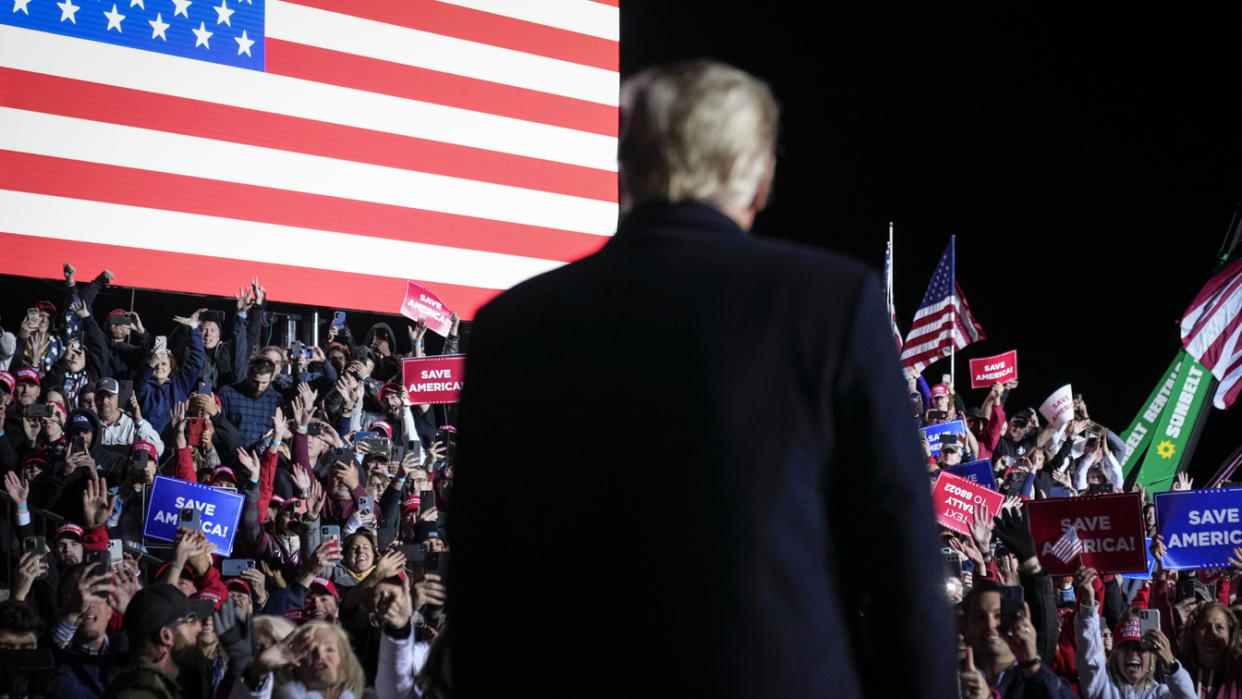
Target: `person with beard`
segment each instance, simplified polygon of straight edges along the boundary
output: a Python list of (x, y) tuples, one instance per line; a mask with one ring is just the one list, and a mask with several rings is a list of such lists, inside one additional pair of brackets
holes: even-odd
[[(1196, 696), (1189, 672), (1175, 658), (1169, 639), (1157, 628), (1143, 634), (1136, 614), (1129, 610), (1123, 614), (1113, 634), (1114, 646), (1106, 656), (1103, 644), (1093, 582), (1097, 575), (1095, 569), (1081, 568), (1074, 574), (1078, 607), (1074, 621), (1077, 643), (1076, 661), (1081, 695), (1086, 699), (1119, 699), (1123, 697), (1175, 697), (1179, 699), (1191, 699)], [(1161, 666), (1163, 682), (1155, 680), (1156, 664)]]
[(223, 387), (218, 393), (224, 417), (239, 430), (241, 446), (250, 447), (263, 438), (274, 415), (282, 402), (280, 394), (271, 386), (278, 367), (269, 359), (260, 355), (249, 362), (246, 379), (239, 383)]
[[(258, 699), (360, 699), (364, 686), (364, 672), (341, 626), (313, 620), (260, 653), (245, 674), (245, 682), (236, 684), (231, 695), (232, 699), (251, 697)], [(285, 670), (292, 674), (293, 680), (276, 687), (275, 674)]]
[(214, 608), (209, 600), (188, 598), (174, 586), (161, 583), (143, 589), (134, 595), (124, 614), (124, 625), (131, 650), (131, 662), (112, 684), (104, 696), (108, 699), (205, 699), (212, 695), (209, 677), (204, 671), (198, 640), (205, 620), (211, 617)]

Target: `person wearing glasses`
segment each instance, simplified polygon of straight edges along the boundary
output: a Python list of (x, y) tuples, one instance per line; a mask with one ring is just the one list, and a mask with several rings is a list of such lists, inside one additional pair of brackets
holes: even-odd
[(124, 623), (131, 651), (131, 664), (118, 676), (105, 695), (105, 699), (123, 699), (137, 696), (176, 699), (204, 699), (212, 694), (211, 678), (204, 665), (197, 645), (204, 621), (213, 614), (213, 604), (209, 600), (188, 598), (173, 585), (162, 583), (142, 589), (134, 595), (124, 614)]

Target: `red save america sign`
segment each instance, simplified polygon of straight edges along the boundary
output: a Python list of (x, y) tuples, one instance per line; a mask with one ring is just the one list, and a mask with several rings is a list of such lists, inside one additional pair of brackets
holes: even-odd
[(463, 382), (465, 362), (465, 354), (435, 356), (420, 358), (407, 358), (402, 360), (402, 369), (403, 383), (408, 393), (409, 404), (437, 404), (458, 402)]
[[(1030, 526), (1040, 563), (1051, 575), (1070, 575), (1081, 566), (1092, 567), (1102, 574), (1140, 572), (1147, 570), (1141, 494), (1136, 493), (1035, 500), (1023, 504), (1029, 511)], [(1076, 547), (1071, 544), (1057, 545), (1070, 528), (1074, 529), (1081, 546)]]
[(407, 288), (405, 297), (400, 310), (403, 315), (416, 321), (425, 319), (428, 329), (446, 338), (452, 325), (450, 309), (433, 293), (412, 281), (407, 281)]
[(969, 368), (971, 376), (971, 389), (987, 388), (996, 384), (1018, 379), (1017, 364), (1017, 349), (993, 356), (969, 360)]
[(996, 491), (972, 481), (941, 470), (933, 489), (932, 494), (936, 522), (945, 527), (959, 533), (968, 534), (970, 525), (974, 522), (975, 506), (986, 505), (991, 517), (996, 515), (1004, 501), (1004, 496)]

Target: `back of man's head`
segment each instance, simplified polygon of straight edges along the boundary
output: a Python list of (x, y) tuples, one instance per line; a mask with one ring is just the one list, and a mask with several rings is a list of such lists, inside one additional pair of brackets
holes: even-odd
[(627, 80), (621, 89), (622, 120), (619, 154), (623, 207), (654, 201), (699, 200), (726, 210), (743, 210), (751, 207), (772, 169), (780, 110), (767, 84), (732, 66), (706, 60), (696, 60), (643, 71)]

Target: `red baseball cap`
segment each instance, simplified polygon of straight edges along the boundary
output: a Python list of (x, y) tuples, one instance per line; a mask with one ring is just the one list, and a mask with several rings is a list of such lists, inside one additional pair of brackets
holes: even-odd
[(253, 592), (250, 585), (245, 579), (239, 577), (237, 578), (230, 578), (225, 581), (226, 588), (231, 591), (236, 590), (247, 594), (253, 596)]
[(64, 536), (70, 536), (75, 537), (78, 541), (82, 541), (84, 537), (84, 528), (77, 524), (68, 522), (59, 526), (53, 539), (58, 539)]
[(227, 478), (235, 484), (238, 482), (235, 472), (230, 467), (224, 466), (219, 466), (210, 474), (209, 483), (214, 482), (219, 478)]
[(0, 383), (9, 393), (13, 393), (16, 383), (16, 379), (12, 372), (5, 370), (0, 372)]
[(412, 510), (416, 510), (420, 508), (420, 495), (416, 494), (407, 497), (401, 504), (401, 510), (402, 514)]
[(375, 420), (370, 423), (368, 430), (374, 430), (378, 429), (383, 431), (387, 437), (391, 439), (392, 435), (392, 428), (391, 424), (384, 420)]
[(158, 461), (159, 457), (158, 451), (154, 445), (146, 441), (139, 440), (134, 442), (130, 451), (146, 451), (152, 460)]
[(310, 591), (313, 592), (318, 589), (331, 595), (339, 601), (340, 596), (333, 582), (323, 577), (315, 577), (312, 581), (309, 587)]
[(21, 367), (16, 373), (16, 382), (20, 382), (24, 380), (32, 381), (37, 385), (41, 384), (38, 371), (31, 367)]
[(398, 384), (393, 382), (389, 382), (382, 386), (377, 397), (381, 402), (387, 394), (392, 393), (399, 395), (402, 387)]
[(933, 397), (938, 396), (949, 396), (949, 390), (947, 386), (943, 384), (937, 384), (931, 387), (931, 394)]

